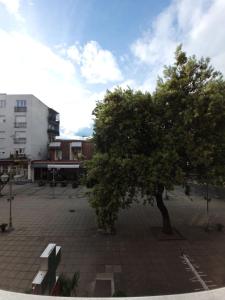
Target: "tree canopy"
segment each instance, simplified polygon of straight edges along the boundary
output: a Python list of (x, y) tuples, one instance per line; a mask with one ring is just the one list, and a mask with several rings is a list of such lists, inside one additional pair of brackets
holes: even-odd
[(95, 117), (94, 131), (95, 155), (88, 165), (87, 184), (92, 187), (90, 198), (90, 202), (96, 213), (99, 227), (113, 231), (119, 210), (130, 207), (133, 201), (142, 199), (143, 203), (153, 202), (154, 197), (163, 216), (163, 231), (168, 233), (172, 232), (168, 211), (163, 202), (162, 193), (164, 188), (171, 189), (174, 184), (182, 183), (187, 178), (194, 175), (196, 180), (220, 183), (225, 182), (225, 85), (222, 76), (211, 67), (208, 59), (198, 59), (194, 56), (188, 58), (179, 46), (175, 54), (175, 64), (164, 68), (164, 77), (158, 79), (156, 90), (153, 94), (118, 88), (111, 92), (107, 91), (103, 101), (98, 102), (93, 113)]
[(179, 157), (179, 165), (185, 176), (194, 175), (198, 181), (203, 182), (207, 180), (211, 183), (224, 183), (225, 164), (225, 84), (221, 74), (213, 69), (208, 58), (199, 60), (194, 56), (188, 58), (179, 45), (176, 51), (174, 66), (165, 67), (164, 72), (164, 80), (159, 78), (156, 90), (154, 94), (155, 103), (161, 113), (161, 119), (162, 125), (166, 130), (166, 134), (173, 142), (176, 146), (176, 151)]

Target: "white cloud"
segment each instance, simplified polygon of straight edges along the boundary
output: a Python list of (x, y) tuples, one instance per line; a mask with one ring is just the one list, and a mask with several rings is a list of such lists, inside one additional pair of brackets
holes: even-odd
[(66, 51), (67, 56), (71, 59), (74, 63), (79, 64), (81, 63), (81, 59), (82, 55), (81, 56), (80, 49), (79, 50), (78, 46), (74, 45), (72, 46), (70, 46)]
[(60, 116), (62, 128), (66, 128), (70, 132), (75, 132), (82, 127), (88, 127), (92, 122), (92, 117), (91, 113), (95, 106), (95, 102), (98, 98), (98, 94), (93, 94), (81, 84), (74, 65), (67, 59), (63, 58), (45, 45), (34, 39), (26, 35), (15, 32), (7, 32), (0, 29), (0, 38), (1, 42), (0, 53), (0, 64), (1, 68), (0, 77), (0, 85), (2, 93), (16, 94), (20, 93), (33, 94), (49, 106), (60, 112)]
[(109, 50), (102, 49), (100, 45), (95, 41), (90, 41), (83, 47), (76, 44), (70, 47), (66, 50), (67, 56), (75, 63), (80, 65), (81, 75), (86, 79), (88, 83), (97, 84), (95, 83), (100, 83), (104, 84), (109, 82), (118, 81), (122, 80), (122, 74), (117, 63), (116, 59), (113, 55)]
[(0, 4), (4, 5), (7, 11), (11, 14), (15, 16), (17, 20), (24, 21), (23, 17), (21, 16), (19, 12), (21, 0), (0, 0)]
[(149, 85), (154, 86), (157, 78), (156, 74), (160, 74), (165, 64), (171, 64), (174, 58), (174, 52), (178, 44), (182, 43), (184, 49), (188, 55), (196, 54), (198, 56), (211, 57), (213, 66), (225, 74), (225, 31), (222, 29), (225, 28), (225, 17), (224, 19), (225, 4), (225, 0), (175, 0), (163, 11), (156, 18), (151, 28), (147, 31), (137, 40), (132, 44), (131, 49), (132, 52), (141, 64), (148, 65), (151, 70), (146, 78), (146, 82), (143, 83), (143, 87)]
[(152, 25), (152, 29), (149, 31), (144, 33), (142, 37), (136, 41), (131, 47), (131, 49), (134, 54), (141, 62), (146, 63), (150, 65), (155, 64), (162, 61), (167, 61), (171, 56), (171, 48), (173, 52), (173, 50), (176, 45), (176, 41), (173, 35), (173, 30), (172, 26), (173, 22), (173, 16), (171, 12), (171, 7), (162, 12), (157, 18)]

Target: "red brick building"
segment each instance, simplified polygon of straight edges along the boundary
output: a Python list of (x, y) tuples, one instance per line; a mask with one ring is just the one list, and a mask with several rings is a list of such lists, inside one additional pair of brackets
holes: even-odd
[(49, 143), (49, 160), (34, 160), (31, 165), (32, 169), (32, 180), (51, 180), (53, 171), (56, 179), (63, 180), (75, 180), (84, 170), (84, 162), (91, 159), (93, 154), (94, 148), (93, 143), (89, 140), (60, 140), (62, 139)]

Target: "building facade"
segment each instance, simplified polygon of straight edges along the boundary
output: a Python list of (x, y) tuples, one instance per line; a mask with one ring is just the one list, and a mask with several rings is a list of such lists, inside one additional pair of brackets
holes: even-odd
[(36, 160), (32, 161), (32, 177), (33, 181), (38, 180), (52, 180), (52, 171), (55, 170), (56, 179), (63, 180), (74, 180), (83, 172), (85, 167), (84, 162), (91, 159), (93, 155), (94, 150), (94, 146), (91, 140), (66, 140), (58, 139), (49, 144), (49, 160)]
[(30, 94), (20, 94), (16, 95), (0, 94), (0, 172), (9, 165), (18, 165), (18, 161), (22, 164), (21, 162), (24, 161), (24, 165), (28, 165), (28, 161), (36, 159), (48, 159), (48, 144), (55, 139), (55, 137), (59, 135), (59, 114), (55, 111), (47, 106), (37, 98)]
[(55, 111), (44, 104), (39, 99), (32, 95), (14, 95), (0, 94), (0, 159), (6, 159), (13, 155), (14, 156), (21, 157), (25, 156), (30, 159), (46, 159), (48, 154), (47, 151), (48, 147), (48, 143), (54, 140), (55, 136), (59, 135), (59, 114)]

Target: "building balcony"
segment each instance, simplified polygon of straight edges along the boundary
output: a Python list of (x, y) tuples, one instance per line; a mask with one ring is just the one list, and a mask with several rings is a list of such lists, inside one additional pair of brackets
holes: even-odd
[(27, 112), (27, 107), (23, 106), (25, 107), (19, 107), (15, 106), (14, 108), (14, 112)]
[(52, 128), (50, 128), (46, 131), (50, 134), (53, 134), (57, 136), (59, 135), (59, 129), (57, 128), (52, 129), (54, 128)]
[(14, 138), (14, 144), (25, 144), (26, 142), (26, 138)]
[(48, 118), (48, 122), (51, 124), (59, 125), (60, 121), (55, 118), (56, 117), (49, 116)]
[(17, 160), (26, 160), (27, 159), (27, 155), (24, 153), (13, 153), (15, 154), (10, 154), (10, 159)]
[(27, 127), (27, 123), (25, 122), (15, 122), (14, 124), (14, 128), (26, 128)]
[(25, 153), (18, 153), (20, 154), (16, 154), (15, 157), (15, 158), (22, 159), (26, 159), (27, 157)]
[(60, 120), (59, 116), (59, 113), (54, 110), (50, 108), (49, 107), (48, 120), (50, 122), (58, 122), (58, 124)]

